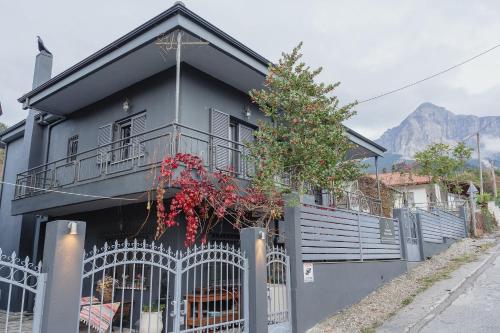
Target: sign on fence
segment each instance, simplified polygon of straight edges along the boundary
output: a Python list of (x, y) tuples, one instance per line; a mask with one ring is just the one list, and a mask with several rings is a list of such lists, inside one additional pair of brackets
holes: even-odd
[(396, 243), (396, 236), (395, 231), (394, 224), (393, 220), (381, 218), (379, 219), (379, 223), (380, 235), (381, 243)]
[(304, 262), (303, 265), (304, 283), (309, 283), (314, 282), (314, 274), (313, 263), (309, 262)]

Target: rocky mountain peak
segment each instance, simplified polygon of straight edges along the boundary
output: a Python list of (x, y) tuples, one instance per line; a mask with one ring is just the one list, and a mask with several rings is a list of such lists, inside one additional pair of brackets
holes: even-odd
[[(425, 102), (420, 105), (411, 113), (397, 126), (386, 131), (376, 142), (387, 148), (388, 152), (402, 155), (403, 158), (409, 159), (413, 158), (414, 154), (423, 149), (429, 144), (441, 142), (443, 143), (454, 144), (475, 133), (480, 129), (482, 135), (487, 139), (483, 143), (486, 155), (500, 155), (500, 148), (487, 143), (490, 142), (499, 142), (500, 138), (500, 116), (480, 117), (472, 115), (457, 115), (443, 107), (433, 104), (429, 102)], [(468, 140), (471, 145), (474, 143), (473, 138)]]

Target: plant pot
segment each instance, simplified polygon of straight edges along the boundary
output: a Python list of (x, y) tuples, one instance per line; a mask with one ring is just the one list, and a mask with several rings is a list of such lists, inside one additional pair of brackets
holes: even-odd
[(98, 299), (100, 303), (101, 301), (101, 295), (102, 297), (102, 304), (111, 303), (112, 299), (112, 290), (111, 288), (107, 288), (103, 290), (98, 286), (96, 289), (97, 293), (99, 294)]
[(142, 311), (140, 317), (140, 328), (139, 332), (142, 333), (161, 333), (163, 328), (163, 325), (162, 312), (146, 312)]

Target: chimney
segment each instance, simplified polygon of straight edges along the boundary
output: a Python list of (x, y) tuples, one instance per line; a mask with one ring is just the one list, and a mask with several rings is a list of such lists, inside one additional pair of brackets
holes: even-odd
[(52, 54), (44, 50), (41, 50), (36, 57), (34, 73), (33, 82), (32, 88), (34, 89), (41, 85), (47, 81), (51, 78), (52, 66), (53, 57)]

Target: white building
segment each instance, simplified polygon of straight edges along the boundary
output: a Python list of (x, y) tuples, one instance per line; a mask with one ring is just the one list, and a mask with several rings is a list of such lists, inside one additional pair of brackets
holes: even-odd
[(400, 197), (395, 200), (394, 208), (399, 208), (406, 204), (410, 207), (416, 207), (424, 209), (437, 206), (451, 208), (456, 207), (458, 201), (463, 202), (463, 201), (458, 194), (450, 193), (447, 188), (443, 188), (439, 185), (432, 182), (432, 178), (429, 176), (406, 173), (392, 172), (394, 173), (385, 173), (379, 174), (379, 181), (401, 193)]

